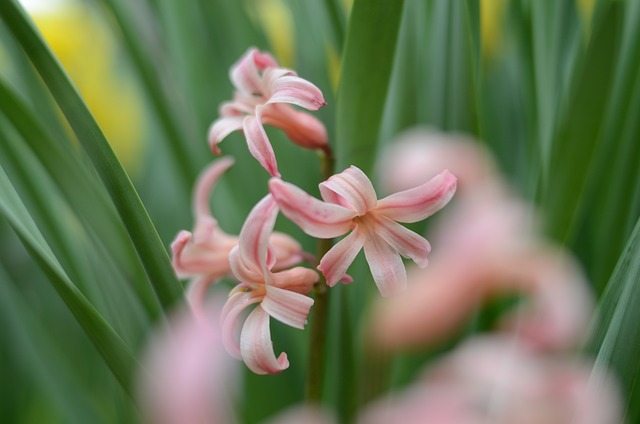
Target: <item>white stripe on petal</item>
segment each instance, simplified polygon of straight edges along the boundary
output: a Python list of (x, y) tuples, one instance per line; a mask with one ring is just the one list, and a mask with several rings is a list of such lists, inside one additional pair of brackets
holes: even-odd
[(242, 358), (249, 369), (258, 374), (277, 374), (288, 368), (289, 364), (286, 353), (282, 353), (276, 359), (273, 349), (273, 345), (271, 339), (269, 324), (269, 315), (259, 304), (247, 318), (243, 327), (240, 340), (240, 347)]
[(223, 308), (221, 314), (222, 340), (225, 348), (230, 355), (238, 359), (242, 359), (240, 346), (236, 339), (236, 333), (238, 325), (238, 319), (240, 314), (248, 307), (252, 304), (258, 303), (260, 299), (254, 296), (249, 292), (237, 291), (228, 299)]
[(352, 232), (333, 246), (322, 258), (318, 267), (325, 277), (327, 284), (331, 287), (338, 283), (345, 275), (349, 267), (365, 243), (365, 235), (357, 226)]
[(403, 256), (412, 259), (416, 264), (422, 268), (426, 267), (428, 263), (428, 255), (431, 249), (429, 242), (423, 237), (384, 216), (375, 216), (375, 233), (383, 239)]
[(352, 220), (356, 216), (355, 212), (341, 206), (323, 202), (309, 195), (294, 185), (273, 177), (269, 182), (269, 189), (284, 215), (294, 222), (304, 231), (311, 236), (321, 238), (331, 238), (339, 236), (349, 231), (353, 224)]
[(392, 220), (407, 223), (411, 223), (420, 221), (435, 213), (446, 205), (452, 197), (456, 189), (456, 177), (448, 171), (445, 170), (424, 184), (414, 188), (393, 194), (378, 201), (375, 211), (386, 216)]
[(359, 168), (352, 166), (338, 174), (334, 175), (324, 182), (320, 184), (320, 191), (323, 199), (327, 202), (334, 203), (355, 210), (359, 215), (363, 215), (376, 206), (377, 196), (370, 180)]
[(303, 329), (306, 324), (309, 312), (314, 300), (307, 296), (291, 291), (272, 286), (266, 285), (266, 295), (261, 303), (262, 307), (269, 315), (282, 322), (295, 328)]
[(387, 297), (393, 296), (405, 290), (407, 282), (405, 267), (400, 256), (387, 242), (377, 235), (373, 233), (369, 233), (366, 241), (364, 247), (365, 256), (369, 265), (374, 280), (377, 285), (382, 296)]
[(243, 128), (249, 150), (254, 157), (271, 176), (278, 177), (280, 176), (274, 152), (260, 119), (259, 110), (259, 106), (256, 110), (256, 116), (246, 116), (243, 121)]

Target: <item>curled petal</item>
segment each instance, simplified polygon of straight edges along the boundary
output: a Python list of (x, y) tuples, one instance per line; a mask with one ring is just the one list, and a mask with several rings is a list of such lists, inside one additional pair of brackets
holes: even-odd
[(271, 95), (267, 103), (287, 103), (296, 105), (309, 110), (316, 110), (326, 104), (321, 91), (313, 84), (301, 78), (295, 76), (283, 69), (267, 69), (264, 74), (264, 85), (270, 88)]
[(318, 267), (325, 277), (327, 284), (332, 287), (346, 277), (346, 273), (348, 268), (364, 245), (366, 237), (364, 233), (357, 226), (352, 232), (333, 246), (322, 258)]
[(238, 90), (247, 94), (263, 94), (263, 87), (260, 73), (256, 64), (256, 57), (260, 54), (258, 50), (254, 48), (250, 48), (245, 55), (240, 58), (232, 67), (229, 75), (233, 84)]
[(260, 301), (260, 298), (252, 295), (251, 291), (242, 291), (245, 286), (242, 284), (233, 289), (235, 293), (230, 296), (223, 308), (221, 314), (222, 339), (224, 347), (230, 355), (238, 359), (242, 359), (241, 349), (236, 339), (236, 332), (238, 325), (238, 319), (240, 314), (249, 306)]
[(256, 266), (256, 264), (251, 261), (245, 262), (240, 254), (238, 246), (236, 246), (230, 251), (228, 258), (231, 271), (235, 278), (240, 281), (246, 283), (264, 284), (265, 279), (263, 270)]
[(296, 267), (294, 268), (279, 272), (272, 275), (273, 278), (272, 285), (276, 287), (302, 294), (308, 294), (319, 279), (318, 273), (306, 267)]
[(282, 353), (276, 359), (273, 349), (270, 332), (269, 323), (269, 315), (259, 304), (246, 319), (241, 335), (240, 346), (242, 357), (245, 363), (251, 370), (257, 374), (277, 374), (288, 368), (289, 364), (286, 353)]
[(323, 199), (327, 202), (340, 205), (355, 210), (359, 215), (363, 215), (368, 211), (376, 207), (377, 196), (369, 178), (357, 167), (352, 166), (338, 174), (334, 175), (324, 182), (320, 184), (320, 191)]
[(230, 117), (223, 117), (213, 122), (208, 131), (208, 140), (210, 148), (215, 154), (221, 154), (218, 144), (232, 132), (243, 129), (243, 124), (244, 116), (232, 116)]
[(328, 140), (325, 126), (322, 122), (310, 114), (296, 110), (291, 106), (287, 104), (271, 104), (261, 108), (261, 121), (266, 125), (274, 126), (284, 131), (288, 138), (296, 144), (304, 148), (328, 150)]
[(364, 249), (365, 255), (375, 282), (382, 296), (387, 297), (395, 295), (405, 290), (407, 282), (405, 267), (399, 254), (383, 239), (377, 235), (370, 232), (364, 244)]
[(323, 202), (309, 195), (297, 187), (280, 179), (272, 178), (269, 182), (269, 189), (283, 213), (309, 235), (320, 238), (333, 238), (346, 233), (351, 229), (353, 218), (357, 216), (355, 212), (341, 206)]
[(384, 216), (375, 216), (376, 221), (375, 233), (379, 236), (403, 256), (411, 259), (422, 268), (426, 267), (428, 263), (428, 255), (431, 249), (429, 242), (423, 237)]
[(196, 183), (196, 187), (193, 200), (196, 216), (211, 216), (211, 212), (209, 202), (211, 192), (221, 175), (229, 169), (234, 163), (234, 159), (230, 157), (224, 157), (214, 162), (201, 173)]
[(445, 170), (427, 182), (417, 187), (390, 195), (382, 199), (377, 202), (376, 212), (382, 214), (395, 221), (410, 223), (420, 221), (435, 213), (446, 205), (452, 197), (456, 189), (456, 177), (448, 171)]
[(199, 276), (191, 281), (187, 290), (186, 295), (187, 300), (196, 318), (204, 318), (204, 307), (206, 299), (207, 290), (212, 284), (216, 282), (216, 279), (208, 276)]
[(239, 253), (246, 264), (252, 263), (258, 269), (266, 271), (268, 242), (275, 224), (278, 212), (278, 206), (272, 196), (268, 194), (256, 204), (247, 217), (239, 235)]
[(268, 285), (266, 287), (266, 295), (261, 304), (262, 308), (271, 316), (287, 325), (296, 328), (303, 329), (306, 323), (309, 312), (314, 300), (304, 295), (291, 291)]
[(278, 232), (271, 233), (269, 240), (269, 244), (274, 249), (272, 249), (275, 262), (272, 267), (275, 270), (287, 269), (299, 263), (304, 259), (305, 255), (300, 244), (293, 238), (286, 234)]
[(246, 116), (243, 121), (243, 128), (247, 143), (250, 152), (270, 175), (276, 177), (280, 177), (274, 152), (260, 119), (260, 113), (259, 108), (256, 108), (256, 116)]

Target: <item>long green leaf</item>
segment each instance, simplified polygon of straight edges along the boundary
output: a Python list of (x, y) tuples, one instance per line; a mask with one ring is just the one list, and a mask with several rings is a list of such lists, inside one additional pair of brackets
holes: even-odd
[(4, 171), (0, 167), (0, 212), (5, 217), (16, 232), (29, 252), (45, 273), (62, 299), (76, 318), (103, 358), (125, 390), (130, 394), (132, 389), (131, 380), (136, 367), (136, 360), (122, 340), (78, 289), (66, 274), (27, 211)]
[(640, 220), (638, 220), (632, 234), (603, 295), (599, 305), (600, 318), (593, 339), (594, 349), (598, 352), (596, 364), (605, 367), (610, 366), (615, 370), (627, 395), (626, 410), (626, 422), (632, 423), (640, 421), (640, 388), (637, 384), (637, 380), (640, 376), (640, 327), (638, 323), (640, 319), (640, 311), (637, 306), (640, 302)]
[(80, 96), (47, 46), (24, 12), (15, 0), (0, 2), (0, 15), (23, 48), (49, 88), (81, 144), (88, 154), (109, 193), (128, 232), (137, 253), (163, 307), (168, 308), (180, 297), (181, 289), (175, 277), (167, 254), (132, 184), (112, 150), (107, 140)]
[(366, 0), (355, 0), (351, 14), (343, 58), (343, 65), (337, 104), (337, 117), (336, 121), (337, 131), (337, 166), (340, 171), (351, 164), (358, 166), (366, 173), (371, 171), (375, 159), (382, 117), (394, 59), (404, 0), (391, 0), (374, 2)]

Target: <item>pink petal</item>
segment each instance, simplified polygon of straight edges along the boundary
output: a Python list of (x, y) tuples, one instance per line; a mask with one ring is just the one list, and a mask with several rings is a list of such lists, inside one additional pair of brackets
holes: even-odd
[(250, 152), (270, 175), (276, 177), (280, 177), (274, 152), (266, 133), (260, 121), (259, 111), (259, 107), (256, 111), (256, 116), (245, 116), (243, 123), (243, 128), (247, 143)]
[(352, 166), (338, 174), (334, 175), (324, 182), (320, 184), (320, 191), (323, 199), (327, 202), (340, 205), (356, 211), (359, 216), (376, 207), (377, 196), (369, 178), (357, 167)]
[(267, 256), (268, 242), (274, 226), (278, 213), (278, 206), (272, 196), (268, 194), (256, 204), (247, 217), (239, 235), (239, 254), (243, 264), (255, 271), (260, 270), (265, 274), (267, 270)]
[(288, 138), (296, 144), (304, 148), (315, 149), (328, 150), (328, 140), (325, 126), (321, 121), (306, 112), (298, 111), (288, 104), (271, 104), (261, 108), (261, 120), (263, 124), (273, 126), (284, 131)]
[(262, 80), (255, 59), (259, 52), (256, 48), (250, 48), (232, 67), (230, 73), (230, 78), (233, 84), (239, 91), (249, 95), (254, 94), (263, 95), (263, 90)]
[(420, 221), (435, 213), (447, 204), (452, 197), (456, 189), (456, 177), (448, 171), (445, 170), (427, 182), (415, 188), (393, 194), (378, 201), (375, 211), (395, 221), (410, 223)]
[(411, 259), (422, 268), (426, 267), (428, 263), (428, 255), (431, 249), (429, 242), (423, 237), (384, 216), (375, 216), (376, 224), (375, 233), (379, 236), (404, 257)]
[(258, 265), (251, 261), (245, 262), (240, 254), (238, 246), (235, 246), (230, 252), (228, 258), (231, 271), (233, 275), (237, 280), (245, 283), (264, 284), (265, 277), (264, 276), (264, 272)]
[(284, 323), (295, 328), (303, 329), (307, 321), (310, 309), (314, 302), (310, 297), (291, 291), (268, 285), (266, 287), (266, 295), (261, 304), (262, 308), (271, 316)]
[(242, 283), (234, 289), (235, 293), (231, 295), (223, 307), (220, 320), (222, 329), (222, 341), (227, 352), (232, 356), (238, 359), (242, 359), (241, 349), (236, 339), (236, 333), (238, 325), (238, 319), (240, 314), (249, 306), (260, 301), (259, 297), (253, 296), (251, 292), (240, 291), (245, 287)]
[(407, 282), (405, 267), (399, 254), (383, 239), (374, 233), (368, 232), (367, 238), (364, 244), (364, 249), (365, 255), (375, 282), (378, 287), (380, 292), (383, 297), (393, 296), (405, 290)]
[(313, 84), (303, 79), (296, 76), (292, 76), (291, 73), (283, 69), (267, 69), (264, 74), (264, 83), (269, 89), (271, 94), (267, 102), (268, 104), (275, 103), (286, 103), (293, 104), (308, 110), (316, 110), (326, 104), (321, 91)]
[(208, 140), (210, 148), (215, 154), (220, 154), (221, 152), (217, 145), (231, 133), (243, 129), (243, 124), (244, 116), (234, 116), (232, 117), (226, 117), (220, 118), (213, 122), (208, 131)]
[(302, 267), (296, 267), (287, 270), (272, 274), (272, 285), (276, 287), (299, 293), (304, 295), (309, 293), (312, 289), (314, 285), (319, 279), (318, 273), (308, 268)]
[(349, 267), (363, 246), (366, 238), (365, 234), (357, 227), (348, 235), (333, 246), (322, 258), (318, 267), (325, 277), (327, 284), (332, 287), (344, 278)]
[(272, 178), (269, 182), (269, 189), (283, 213), (309, 235), (320, 238), (331, 238), (339, 236), (349, 231), (352, 226), (352, 220), (356, 216), (355, 212), (338, 205), (323, 202), (309, 195), (297, 187), (280, 179)]
[(204, 316), (204, 306), (206, 302), (206, 295), (210, 286), (218, 280), (215, 279), (208, 276), (199, 276), (191, 281), (187, 289), (186, 296), (188, 302), (195, 316), (199, 318)]
[(259, 304), (246, 319), (241, 335), (240, 344), (240, 348), (244, 362), (251, 370), (257, 374), (277, 374), (288, 368), (289, 364), (286, 353), (282, 353), (276, 359), (273, 349), (270, 332), (269, 323), (269, 315)]
[(196, 183), (196, 187), (193, 200), (196, 216), (211, 216), (210, 203), (210, 196), (213, 189), (220, 176), (234, 164), (234, 159), (230, 157), (224, 157), (214, 162), (201, 173)]

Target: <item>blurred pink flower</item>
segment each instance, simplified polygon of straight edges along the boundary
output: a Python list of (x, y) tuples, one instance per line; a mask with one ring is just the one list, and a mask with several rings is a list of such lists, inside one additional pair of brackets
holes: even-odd
[[(540, 349), (573, 348), (583, 335), (592, 311), (593, 301), (586, 282), (579, 268), (569, 256), (536, 235), (533, 227), (534, 213), (530, 207), (509, 194), (507, 187), (492, 170), (485, 153), (469, 142), (453, 137), (444, 143), (442, 135), (437, 139), (414, 132), (410, 144), (418, 149), (415, 156), (428, 151), (431, 157), (424, 167), (414, 169), (424, 178), (429, 178), (443, 167), (455, 169), (465, 166), (468, 172), (461, 177), (461, 183), (454, 206), (433, 233), (440, 249), (427, 270), (412, 269), (409, 273), (409, 288), (404, 295), (392, 300), (378, 302), (372, 313), (371, 334), (381, 346), (392, 349), (437, 343), (455, 335), (481, 304), (491, 298), (507, 294), (524, 294), (527, 301), (503, 322), (504, 326), (520, 333), (531, 345)], [(387, 166), (383, 180), (390, 181), (398, 169)], [(404, 144), (400, 148), (403, 157), (411, 157), (411, 148)], [(390, 156), (397, 165), (400, 153), (391, 151)]]
[[(195, 308), (202, 307), (207, 289), (212, 283), (231, 273), (229, 261), (229, 254), (233, 247), (238, 244), (238, 237), (229, 235), (220, 228), (210, 209), (210, 195), (216, 183), (223, 173), (233, 165), (234, 161), (231, 157), (225, 157), (214, 162), (202, 172), (196, 184), (193, 201), (195, 224), (194, 232), (184, 231), (179, 232), (172, 244), (172, 264), (179, 278), (193, 277), (187, 297)], [(271, 235), (270, 242), (273, 247), (276, 262), (275, 269), (283, 269), (288, 268), (302, 261), (305, 256), (299, 243), (286, 234), (276, 232)]]
[[(251, 370), (258, 374), (276, 374), (287, 368), (289, 364), (286, 353), (282, 353), (277, 359), (274, 355), (269, 326), (270, 316), (292, 327), (303, 329), (310, 309), (315, 301), (306, 295), (318, 280), (318, 276), (316, 272), (307, 268), (299, 267), (275, 273), (271, 271), (275, 263), (273, 250), (268, 243), (278, 212), (278, 207), (271, 195), (266, 195), (251, 211), (244, 224), (239, 237), (239, 243), (230, 253), (231, 268), (234, 275), (241, 282), (232, 292), (222, 311), (223, 341), (228, 352), (233, 356), (244, 361)], [(235, 330), (239, 316), (248, 306), (259, 303), (245, 320), (238, 345), (235, 335)]]
[(326, 130), (323, 124), (315, 118), (290, 106), (295, 105), (308, 110), (316, 110), (326, 104), (321, 91), (313, 84), (301, 78), (292, 70), (281, 68), (272, 56), (252, 48), (231, 68), (230, 77), (236, 90), (233, 101), (223, 104), (220, 109), (221, 118), (213, 122), (209, 130), (209, 143), (214, 153), (219, 153), (218, 144), (232, 132), (239, 130), (244, 132), (250, 152), (272, 176), (280, 176), (272, 147), (262, 124), (271, 125), (281, 129), (295, 143), (306, 148), (328, 150)]
[(139, 377), (138, 388), (140, 405), (147, 422), (154, 424), (227, 424), (233, 422), (230, 398), (234, 388), (234, 369), (222, 346), (218, 317), (220, 310), (215, 302), (208, 302), (198, 317), (185, 308), (170, 317), (168, 325), (152, 337), (142, 361), (142, 373)]
[(406, 283), (406, 271), (400, 255), (410, 258), (422, 267), (426, 266), (430, 247), (427, 240), (397, 223), (413, 223), (424, 219), (446, 206), (456, 190), (456, 178), (446, 170), (420, 186), (394, 194), (379, 200), (369, 178), (358, 167), (353, 166), (320, 184), (320, 191), (324, 202), (314, 198), (295, 186), (273, 177), (269, 183), (270, 190), (284, 214), (309, 235), (320, 238), (333, 238), (353, 230), (326, 253), (317, 268), (323, 272), (329, 286), (333, 286), (343, 278), (359, 251), (363, 248), (373, 276), (382, 296), (391, 296), (405, 289)]
[(407, 424), (565, 424), (569, 423), (592, 424), (612, 424), (620, 422), (621, 415), (619, 394), (612, 380), (586, 362), (541, 356), (508, 337), (484, 337), (470, 340), (430, 368), (424, 376), (402, 393), (378, 402), (368, 408), (361, 417), (359, 424), (383, 424), (400, 422)]

